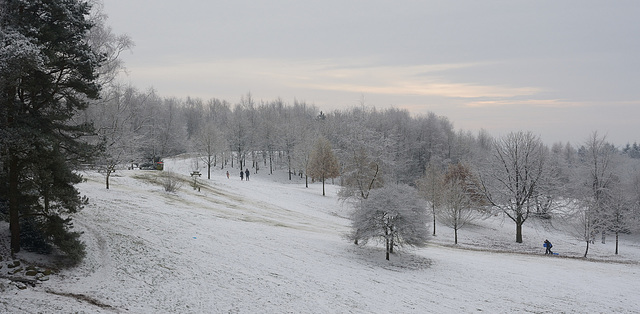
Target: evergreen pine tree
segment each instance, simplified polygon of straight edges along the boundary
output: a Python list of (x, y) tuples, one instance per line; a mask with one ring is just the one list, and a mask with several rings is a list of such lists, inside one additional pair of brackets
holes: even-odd
[(7, 203), (11, 234), (11, 248), (13, 253), (19, 252), (21, 247), (21, 224), (29, 224), (29, 230), (38, 234), (47, 244), (53, 244), (76, 260), (83, 255), (83, 246), (79, 241), (77, 233), (70, 232), (71, 224), (70, 216), (80, 208), (84, 202), (73, 185), (81, 179), (72, 170), (92, 156), (97, 148), (82, 141), (82, 136), (91, 134), (94, 130), (90, 125), (74, 123), (73, 118), (81, 110), (85, 109), (91, 99), (97, 99), (99, 94), (96, 72), (104, 57), (93, 51), (87, 41), (87, 34), (92, 26), (87, 19), (91, 7), (85, 2), (74, 0), (59, 1), (47, 0), (0, 0), (0, 98), (0, 175), (5, 178), (0, 194), (0, 199)]

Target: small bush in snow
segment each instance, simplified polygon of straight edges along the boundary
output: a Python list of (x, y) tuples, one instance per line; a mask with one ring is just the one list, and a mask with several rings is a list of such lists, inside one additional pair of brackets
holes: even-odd
[(161, 183), (163, 187), (166, 192), (175, 192), (181, 188), (182, 184), (182, 183), (177, 174), (176, 174), (172, 172), (163, 172), (161, 181)]

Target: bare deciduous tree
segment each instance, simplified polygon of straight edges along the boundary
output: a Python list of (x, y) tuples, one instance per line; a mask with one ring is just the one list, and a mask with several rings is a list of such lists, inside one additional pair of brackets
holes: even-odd
[(442, 190), (441, 208), (437, 213), (440, 221), (444, 224), (454, 229), (454, 243), (458, 244), (458, 230), (478, 217), (479, 212), (474, 209), (475, 205), (483, 204), (484, 199), (477, 189), (478, 185), (468, 167), (460, 163), (449, 166), (444, 178)]
[(595, 212), (591, 206), (593, 204), (589, 204), (582, 202), (576, 202), (573, 207), (577, 207), (574, 209), (570, 209), (570, 212), (567, 218), (569, 222), (569, 234), (573, 235), (578, 240), (586, 243), (586, 248), (583, 256), (586, 258), (589, 250), (589, 244), (593, 241), (596, 231), (595, 216)]
[(615, 168), (617, 165), (615, 161), (615, 147), (606, 141), (606, 136), (599, 136), (597, 132), (593, 132), (585, 143), (580, 152), (582, 159), (582, 185), (585, 193), (582, 195), (588, 200), (590, 210), (595, 211), (590, 216), (594, 218), (595, 227), (597, 232), (601, 233), (602, 239), (604, 245), (606, 238), (606, 230), (610, 219), (608, 209), (612, 199), (614, 186), (619, 179)]
[(199, 153), (201, 159), (207, 167), (207, 179), (211, 179), (211, 168), (215, 166), (218, 157), (218, 153), (222, 153), (228, 145), (221, 132), (214, 124), (208, 124), (201, 128), (195, 137), (195, 143), (194, 141), (195, 148)]
[(317, 140), (313, 150), (311, 153), (310, 158), (308, 172), (311, 177), (322, 181), (323, 189), (323, 196), (326, 195), (325, 190), (325, 183), (326, 179), (338, 177), (340, 170), (338, 162), (332, 150), (331, 143), (325, 138), (322, 137)]
[(139, 93), (135, 88), (113, 85), (110, 89), (103, 93), (104, 100), (93, 104), (84, 112), (91, 117), (104, 150), (97, 162), (97, 168), (105, 173), (105, 180), (106, 190), (111, 186), (109, 180), (112, 173), (124, 163), (131, 163), (138, 159), (141, 153), (138, 149), (137, 145), (143, 138), (140, 131), (144, 126), (148, 117), (144, 112), (145, 103), (148, 96)]
[(597, 132), (593, 132), (578, 152), (581, 161), (577, 178), (575, 198), (581, 202), (580, 215), (587, 221), (583, 224), (589, 227), (589, 234), (584, 233), (582, 238), (586, 243), (585, 258), (589, 249), (589, 244), (593, 242), (597, 234), (601, 234), (601, 242), (606, 243), (606, 232), (613, 232), (616, 236), (616, 245), (615, 254), (618, 254), (619, 233), (628, 231), (633, 224), (634, 217), (633, 210), (633, 178), (632, 171), (623, 171), (622, 157), (614, 146), (606, 141), (606, 136), (600, 136)]
[(545, 166), (548, 152), (539, 137), (534, 135), (530, 132), (511, 133), (493, 142), (493, 149), (488, 161), (478, 173), (479, 180), (482, 192), (491, 205), (500, 210), (516, 224), (516, 243), (523, 243), (522, 226), (531, 214), (531, 209), (527, 204), (536, 197), (545, 174)]
[(430, 161), (425, 170), (425, 174), (416, 182), (420, 195), (427, 200), (433, 220), (433, 236), (436, 236), (436, 225), (437, 211), (443, 200), (443, 193), (444, 175), (438, 165), (433, 160)]
[(359, 111), (361, 114), (356, 114), (347, 122), (352, 128), (345, 130), (346, 134), (339, 138), (340, 144), (340, 159), (343, 163), (342, 168), (342, 187), (339, 193), (340, 197), (345, 200), (355, 197), (357, 199), (366, 199), (371, 190), (382, 186), (386, 180), (384, 176), (389, 168), (389, 162), (385, 159), (386, 152), (390, 150), (389, 143), (384, 138), (383, 134), (369, 128), (363, 111)]

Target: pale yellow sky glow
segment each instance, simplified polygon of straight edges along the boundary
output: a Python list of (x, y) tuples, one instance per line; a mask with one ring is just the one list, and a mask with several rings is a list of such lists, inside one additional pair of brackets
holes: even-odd
[(547, 141), (581, 141), (594, 131), (599, 131), (619, 145), (640, 140), (637, 120), (640, 115), (640, 19), (640, 1), (603, 2), (598, 0), (538, 1), (495, 1), (490, 4), (476, 0), (394, 2), (377, 0), (355, 3), (348, 0), (330, 0), (292, 4), (289, 0), (261, 2), (245, 0), (226, 1), (104, 0), (104, 7), (115, 32), (129, 34), (136, 44), (132, 52), (121, 55), (129, 70), (123, 81), (141, 89), (152, 87), (162, 96), (216, 98), (235, 104), (248, 92), (258, 101), (270, 101), (279, 98), (287, 102), (302, 100), (328, 111), (355, 106), (364, 98), (367, 106), (405, 108), (415, 114), (433, 113), (449, 118), (457, 128), (475, 131), (483, 128), (494, 134), (522, 130), (538, 133)]
[(590, 104), (588, 103), (572, 102), (555, 99), (528, 99), (526, 100), (501, 100), (479, 101), (474, 101), (466, 103), (466, 106), (470, 108), (485, 108), (492, 107), (515, 106), (532, 106), (536, 107), (557, 108), (576, 108), (585, 106)]
[[(291, 61), (283, 60), (250, 59), (233, 59), (207, 63), (192, 63), (136, 68), (131, 69), (132, 74), (143, 80), (158, 82), (168, 80), (168, 84), (177, 88), (166, 87), (165, 92), (187, 95), (188, 92), (177, 89), (179, 85), (171, 83), (196, 79), (210, 81), (212, 85), (233, 83), (248, 86), (260, 86), (276, 79), (283, 90), (309, 89), (323, 91), (337, 91), (349, 93), (375, 95), (384, 94), (388, 96), (423, 95), (451, 98), (508, 98), (534, 95), (542, 89), (533, 87), (517, 87), (481, 85), (477, 84), (449, 82), (438, 73), (448, 70), (470, 68), (477, 64), (444, 64), (405, 66), (375, 66), (352, 60)], [(470, 106), (493, 106), (502, 105), (500, 101), (478, 101), (470, 104)]]

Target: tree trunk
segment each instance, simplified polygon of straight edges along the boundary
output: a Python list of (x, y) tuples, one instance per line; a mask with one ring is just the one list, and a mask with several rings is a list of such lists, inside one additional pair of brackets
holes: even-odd
[(211, 168), (211, 164), (210, 161), (207, 165), (208, 173), (208, 180), (210, 180)]
[(619, 233), (620, 232), (616, 231), (615, 236), (616, 241), (615, 246), (615, 255), (618, 255), (619, 251), (618, 252), (619, 242)]
[(387, 261), (390, 260), (390, 253), (389, 246), (390, 248), (389, 241), (390, 241), (387, 237), (386, 242), (386, 259)]
[(324, 175), (323, 173), (322, 182), (323, 194), (321, 195), (325, 196), (325, 180)]
[(436, 236), (436, 216), (434, 211), (433, 218), (433, 236)]
[(583, 257), (586, 258), (588, 253), (589, 247), (589, 241), (586, 241), (586, 249)]
[(9, 213), (11, 241), (11, 251), (12, 255), (20, 251), (20, 227), (19, 222), (18, 185), (19, 181), (18, 168), (18, 157), (12, 154), (10, 158), (9, 173)]
[(111, 167), (109, 166), (107, 166), (106, 177), (106, 189), (109, 189), (110, 188), (110, 184), (109, 182), (111, 171)]
[(516, 243), (523, 243), (522, 234), (522, 224), (516, 224)]
[(454, 244), (458, 244), (458, 230), (456, 227), (454, 230)]
[(523, 225), (522, 219), (522, 215), (520, 214), (518, 214), (516, 220), (516, 243), (523, 243), (522, 232), (522, 223)]
[(271, 159), (273, 159), (272, 155), (273, 157), (273, 153), (274, 152), (270, 151), (269, 156), (269, 164), (270, 174), (273, 174), (273, 160)]

